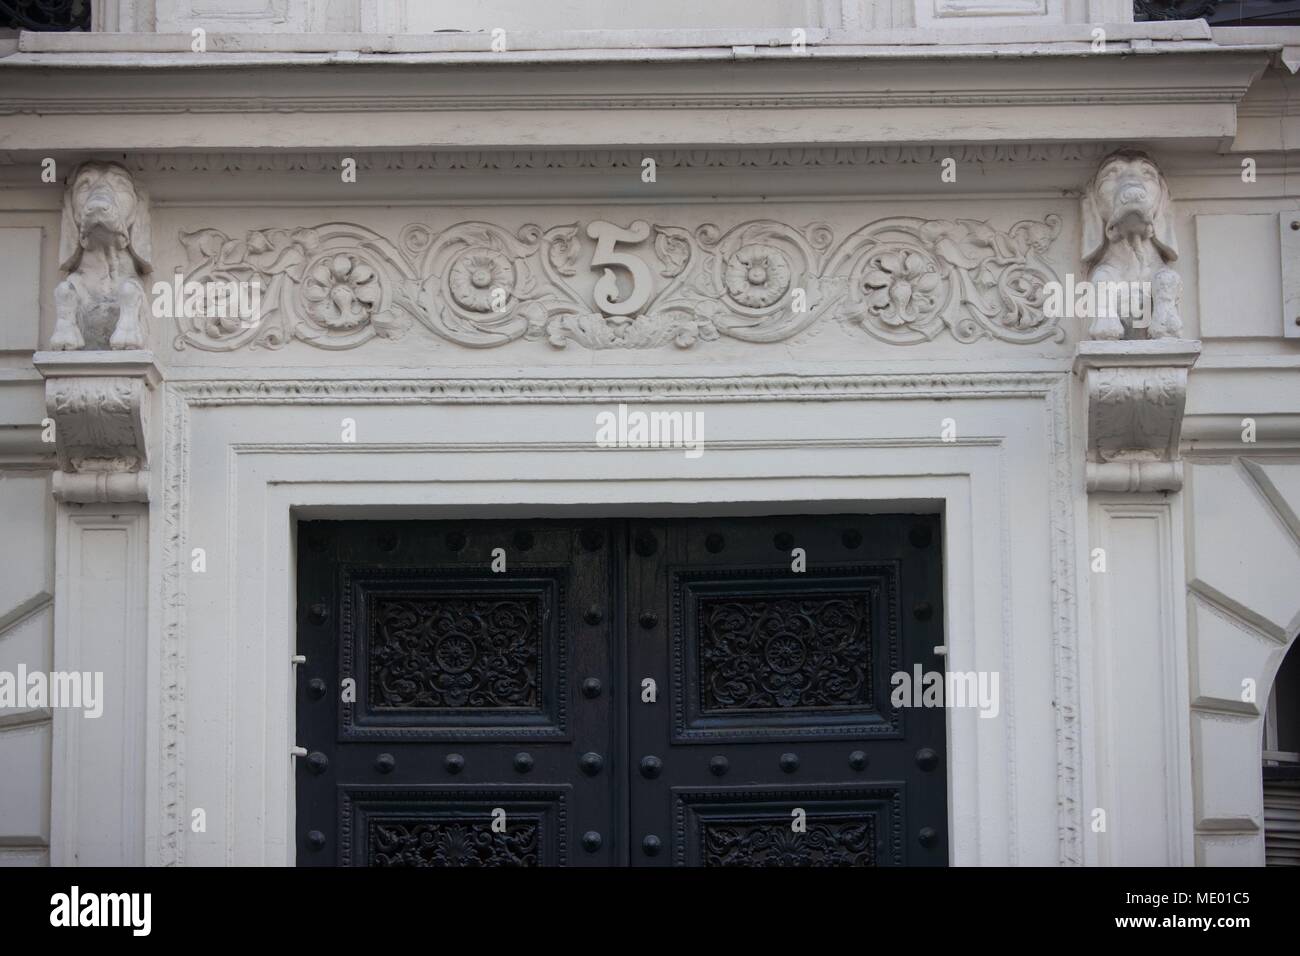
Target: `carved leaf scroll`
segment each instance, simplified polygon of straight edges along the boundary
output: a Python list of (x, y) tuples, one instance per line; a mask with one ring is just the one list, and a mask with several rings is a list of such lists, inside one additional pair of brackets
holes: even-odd
[[(828, 319), (895, 345), (924, 342), (947, 332), (963, 344), (987, 338), (1020, 344), (1064, 339), (1064, 330), (1044, 312), (1044, 287), (1058, 278), (1045, 256), (1062, 228), (1055, 214), (1002, 231), (983, 221), (903, 218), (880, 219), (837, 241), (832, 227), (819, 222), (800, 228), (773, 220), (752, 220), (724, 230), (708, 222), (693, 228), (653, 223), (647, 233), (604, 223), (600, 233), (616, 235), (612, 265), (593, 265), (587, 224), (526, 225), (513, 232), (487, 222), (461, 222), (439, 232), (419, 222), (402, 228), (396, 244), (360, 224), (330, 223), (310, 228), (253, 230), (234, 238), (212, 228), (180, 233), (188, 262), (187, 281), (260, 281), (265, 305), (257, 322), (228, 318), (179, 318), (176, 345), (218, 351), (252, 347), (279, 348), (294, 340), (329, 349), (349, 349), (378, 336), (392, 339), (416, 322), (440, 339), (470, 348), (495, 347), (522, 339), (593, 349), (687, 348), (724, 337), (752, 343), (783, 342)], [(617, 314), (616, 302), (645, 301), (633, 314)]]

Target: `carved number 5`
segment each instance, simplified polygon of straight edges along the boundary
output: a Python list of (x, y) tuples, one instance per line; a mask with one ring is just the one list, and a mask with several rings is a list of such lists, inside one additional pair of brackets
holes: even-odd
[(650, 299), (653, 280), (649, 267), (643, 260), (635, 256), (615, 252), (614, 247), (617, 242), (637, 243), (645, 241), (650, 235), (650, 225), (645, 221), (637, 220), (628, 230), (606, 221), (594, 220), (587, 227), (588, 236), (598, 241), (591, 260), (592, 268), (611, 265), (621, 266), (631, 272), (632, 288), (627, 298), (620, 302), (614, 301), (619, 291), (616, 277), (612, 269), (605, 268), (602, 276), (596, 283), (593, 293), (595, 304), (604, 314), (620, 316), (636, 314)]

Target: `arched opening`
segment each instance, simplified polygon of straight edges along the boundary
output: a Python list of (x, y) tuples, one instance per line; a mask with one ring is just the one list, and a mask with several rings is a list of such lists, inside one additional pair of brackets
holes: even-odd
[(1300, 866), (1300, 654), (1298, 641), (1292, 644), (1280, 667), (1268, 700), (1264, 719), (1262, 772), (1265, 828), (1265, 863), (1269, 866)]

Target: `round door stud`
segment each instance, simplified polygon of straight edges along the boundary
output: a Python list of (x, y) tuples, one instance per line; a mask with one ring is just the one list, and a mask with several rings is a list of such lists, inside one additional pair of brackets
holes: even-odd
[(932, 543), (932, 533), (930, 528), (925, 525), (914, 525), (909, 532), (909, 540), (912, 545), (917, 548), (926, 548)]
[(787, 532), (780, 532), (774, 536), (773, 541), (774, 546), (778, 551), (788, 552), (794, 547), (794, 539), (793, 535)]
[(519, 752), (513, 759), (513, 765), (515, 770), (520, 773), (527, 773), (531, 771), (534, 765), (534, 760), (530, 754), (526, 752)]
[(592, 830), (583, 834), (582, 839), (582, 845), (587, 852), (593, 853), (599, 850), (603, 844), (603, 838), (599, 832)]
[(580, 533), (579, 537), (581, 545), (586, 551), (593, 552), (598, 550), (603, 546), (604, 540), (603, 534), (598, 528), (584, 528)]
[(458, 774), (464, 769), (465, 763), (465, 759), (462, 754), (452, 753), (446, 756), (444, 760), (444, 765), (447, 772), (451, 774)]
[(938, 835), (935, 829), (931, 827), (923, 827), (918, 831), (917, 838), (920, 845), (925, 848), (931, 848), (936, 845)]
[(589, 776), (593, 776), (599, 773), (602, 769), (604, 765), (604, 759), (600, 754), (593, 752), (586, 752), (580, 759), (580, 769)]
[(383, 532), (378, 535), (376, 539), (379, 548), (386, 552), (392, 552), (396, 550), (398, 543), (398, 537), (396, 533), (392, 532)]
[(868, 758), (865, 752), (860, 750), (855, 750), (849, 756), (849, 764), (851, 768), (856, 771), (862, 771), (868, 766)]
[(395, 757), (390, 753), (380, 753), (375, 760), (375, 768), (378, 772), (386, 774), (391, 773), (395, 768), (396, 764)]
[(463, 532), (457, 531), (452, 531), (447, 534), (445, 538), (445, 543), (448, 550), (454, 553), (457, 553), (464, 549), (467, 543), (467, 537)]
[(327, 684), (322, 678), (313, 678), (308, 682), (307, 689), (310, 697), (315, 700), (323, 699), (327, 692)]
[(322, 602), (316, 602), (311, 605), (308, 612), (308, 619), (311, 624), (318, 626), (322, 625), (328, 620), (329, 614), (328, 606)]
[(779, 759), (779, 765), (782, 771), (786, 773), (793, 773), (799, 768), (800, 762), (798, 756), (793, 753), (783, 753)]
[(927, 747), (919, 749), (915, 756), (915, 761), (920, 770), (928, 772), (934, 770), (938, 763), (938, 754), (932, 749)]
[(644, 837), (642, 841), (642, 848), (644, 855), (652, 857), (658, 855), (662, 848), (662, 842), (658, 836), (651, 834)]
[(662, 763), (661, 759), (653, 755), (649, 755), (642, 758), (639, 765), (641, 775), (649, 780), (658, 777), (662, 770)]
[(601, 681), (597, 678), (593, 677), (589, 677), (582, 682), (581, 689), (583, 696), (589, 699), (595, 699), (600, 696), (602, 689)]
[(855, 529), (847, 529), (842, 534), (841, 538), (843, 546), (847, 549), (855, 549), (861, 546), (863, 538), (861, 532)]
[(658, 546), (658, 542), (654, 535), (647, 531), (641, 531), (636, 534), (634, 542), (634, 549), (639, 556), (646, 557), (652, 556), (656, 553)]
[(708, 551), (713, 554), (720, 553), (725, 547), (725, 537), (719, 533), (711, 533), (706, 537), (705, 546)]
[(307, 844), (310, 849), (314, 851), (319, 851), (324, 848), (326, 841), (324, 833), (318, 830), (310, 830), (307, 835)]
[(642, 628), (648, 630), (652, 629), (657, 626), (658, 620), (657, 616), (654, 612), (646, 611), (640, 614), (639, 619), (639, 623)]
[(723, 776), (729, 771), (729, 761), (724, 755), (718, 755), (711, 758), (709, 765), (710, 771), (716, 776)]
[(604, 618), (600, 608), (596, 604), (588, 608), (584, 614), (584, 620), (588, 625), (595, 626), (600, 624)]
[(928, 602), (922, 601), (915, 604), (913, 608), (913, 615), (916, 620), (924, 622), (931, 620), (933, 613), (933, 606)]
[(324, 773), (328, 768), (329, 764), (329, 760), (326, 754), (318, 751), (314, 751), (309, 754), (307, 758), (307, 765), (309, 770), (314, 774), (319, 775)]
[(524, 530), (520, 530), (515, 533), (513, 537), (514, 546), (521, 551), (530, 551), (534, 545), (534, 537), (531, 532)]

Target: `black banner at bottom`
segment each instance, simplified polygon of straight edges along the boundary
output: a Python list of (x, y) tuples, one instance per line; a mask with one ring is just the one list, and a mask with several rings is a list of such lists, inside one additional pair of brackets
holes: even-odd
[(974, 942), (1033, 940), (1106, 936), (1146, 938), (1196, 933), (1225, 941), (1242, 932), (1285, 929), (1294, 923), (1294, 881), (1278, 870), (1230, 869), (728, 870), (479, 870), (403, 872), (377, 870), (187, 869), (41, 869), (0, 871), (0, 913), (7, 941), (77, 932), (79, 943), (128, 943), (148, 939), (209, 945), (294, 938), (330, 946), (390, 944), (406, 937), (440, 946), (469, 934), (489, 945), (538, 941), (534, 935), (552, 924), (570, 940), (641, 941), (671, 946), (686, 938), (737, 940), (752, 933), (773, 944), (782, 934), (876, 938), (887, 928), (929, 941), (968, 937)]

